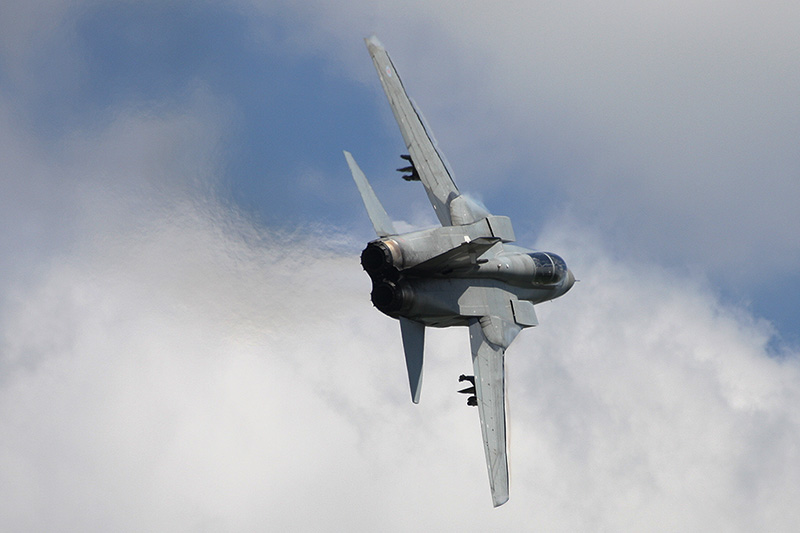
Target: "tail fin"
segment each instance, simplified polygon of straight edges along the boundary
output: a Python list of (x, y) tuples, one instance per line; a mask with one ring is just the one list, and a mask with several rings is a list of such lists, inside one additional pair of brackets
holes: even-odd
[(350, 153), (344, 150), (344, 154), (367, 211), (370, 219), (376, 232), (379, 237), (384, 237), (396, 234), (393, 224), (385, 210), (375, 194), (366, 177), (359, 167)]
[(421, 389), (423, 362), (424, 342), (425, 326), (418, 322), (410, 320), (404, 317), (400, 317), (401, 333), (404, 349), (411, 393), (413, 403), (418, 403)]

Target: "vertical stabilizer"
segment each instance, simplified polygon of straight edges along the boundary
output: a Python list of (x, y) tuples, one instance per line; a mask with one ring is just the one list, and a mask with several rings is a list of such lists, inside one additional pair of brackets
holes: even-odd
[(404, 317), (400, 317), (401, 332), (403, 343), (407, 368), (408, 372), (411, 396), (414, 404), (419, 403), (422, 379), (425, 326), (418, 322), (410, 320)]
[(344, 154), (367, 211), (370, 219), (376, 232), (379, 237), (384, 237), (397, 234), (391, 220), (377, 197), (363, 172), (352, 157), (351, 153), (344, 151)]

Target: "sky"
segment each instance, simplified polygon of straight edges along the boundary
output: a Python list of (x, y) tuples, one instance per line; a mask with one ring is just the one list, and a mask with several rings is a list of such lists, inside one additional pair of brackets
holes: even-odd
[[(800, 523), (800, 237), (800, 151), (800, 40), (798, 7), (780, 2), (605, 2), (337, 2), (135, 2), (36, 0), (0, 4), (0, 498), (0, 515), (9, 531), (481, 530), (794, 531)], [(540, 326), (522, 333), (507, 352), (511, 500), (492, 510), (476, 411), (464, 406), (456, 376), (471, 370), (467, 335), (464, 329), (428, 330), (421, 404), (410, 403), (397, 323), (373, 309), (357, 255), (373, 234), (341, 152), (351, 150), (393, 218), (413, 228), (437, 223), (420, 185), (400, 180), (402, 141), (362, 40), (377, 32), (446, 154), (460, 188), (512, 220), (520, 244), (561, 254), (580, 280), (566, 297), (537, 307)]]

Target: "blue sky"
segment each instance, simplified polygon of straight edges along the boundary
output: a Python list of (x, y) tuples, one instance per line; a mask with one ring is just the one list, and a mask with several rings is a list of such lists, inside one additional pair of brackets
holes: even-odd
[[(373, 80), (352, 80), (352, 71), (364, 75), (365, 65), (342, 67), (337, 56), (319, 50), (295, 51), (290, 43), (300, 31), (314, 31), (314, 27), (291, 28), (291, 22), (275, 17), (250, 15), (217, 4), (117, 4), (101, 3), (67, 17), (63, 24), (74, 32), (74, 44), (84, 64), (75, 85), (66, 89), (47, 80), (53, 66), (43, 57), (36, 57), (34, 73), (46, 88), (23, 108), (39, 133), (59, 137), (78, 125), (93, 127), (120, 106), (153, 107), (177, 105), (199, 86), (227, 104), (231, 115), (224, 148), (221, 192), (269, 225), (300, 225), (317, 222), (352, 229), (363, 222), (353, 208), (353, 194), (340, 156), (343, 147), (355, 151), (380, 188), (390, 178), (402, 146), (387, 120), (387, 112)], [(555, 147), (561, 154), (547, 154), (553, 147), (550, 140), (537, 152), (518, 155), (498, 165), (504, 187), (496, 190), (475, 176), (468, 182), (497, 209), (534, 228), (571, 205), (565, 174), (577, 171), (591, 173), (591, 164), (582, 165), (580, 159), (598, 157), (592, 148), (569, 152), (569, 141)], [(728, 300), (749, 305), (753, 312), (775, 323), (785, 340), (797, 342), (800, 281), (796, 269), (784, 268), (763, 280), (763, 273), (743, 280), (722, 270), (736, 271), (741, 267), (730, 264), (710, 272), (710, 281)], [(624, 242), (630, 229), (616, 227), (613, 220), (601, 222), (615, 251), (681, 268), (701, 255), (689, 251), (699, 243), (670, 244), (668, 254), (659, 253), (659, 242), (664, 236), (656, 232), (637, 236), (633, 247)], [(396, 183), (386, 187), (391, 198), (401, 194), (401, 202), (388, 202), (397, 217), (406, 216), (401, 209), (413, 194)], [(594, 226), (600, 217), (588, 204), (571, 211), (583, 223)], [(573, 187), (591, 187), (601, 176), (569, 177)], [(314, 186), (290, 188), (288, 180), (302, 180), (304, 173)], [(532, 180), (537, 184), (535, 195), (513, 182)], [(770, 256), (769, 249), (754, 249), (742, 255)], [(473, 143), (480, 143), (480, 130), (475, 131)], [(699, 215), (690, 211), (681, 214), (688, 218)], [(483, 121), (492, 120), (491, 114), (480, 116)], [(631, 223), (621, 216), (619, 226)], [(626, 205), (626, 210), (635, 211), (636, 205)], [(615, 232), (624, 234), (615, 242)], [(425, 91), (436, 97), (435, 89)], [(539, 107), (539, 102), (524, 102)], [(623, 168), (615, 171), (636, 172)]]
[[(330, 50), (341, 44), (312, 21), (261, 13), (254, 8), (235, 9), (225, 4), (101, 3), (66, 12), (51, 40), (68, 38), (81, 66), (70, 85), (54, 84), (51, 78), (59, 68), (49, 49), (65, 45), (45, 39), (29, 65), (38, 87), (31, 97), (18, 95), (25, 103), (20, 110), (39, 135), (57, 141), (78, 127), (91, 128), (111, 119), (121, 106), (157, 110), (176, 107), (201, 87), (229, 110), (222, 146), (219, 192), (268, 225), (294, 226), (320, 223), (351, 231), (365, 224), (353, 205), (354, 194), (340, 156), (342, 148), (352, 150), (385, 194), (390, 210), (398, 219), (408, 215), (403, 208), (420, 193), (391, 178), (402, 148), (374, 80), (368, 80), (370, 63), (343, 65), (343, 53)], [(516, 154), (510, 146), (496, 165), (481, 162), (476, 168), (489, 179), (472, 173), (472, 162), (453, 158), (458, 175), (468, 178), (465, 187), (484, 197), (493, 209), (512, 215), (528, 239), (537, 237), (536, 228), (566, 211), (584, 225), (599, 225), (610, 251), (706, 276), (723, 298), (773, 322), (786, 342), (798, 342), (800, 283), (794, 251), (787, 264), (773, 265), (769, 239), (753, 237), (737, 251), (736, 227), (724, 219), (738, 217), (730, 202), (765, 223), (760, 235), (781, 232), (757, 213), (769, 209), (769, 196), (728, 200), (725, 189), (741, 187), (740, 181), (758, 182), (759, 176), (707, 177), (699, 171), (684, 184), (686, 189), (657, 186), (643, 195), (666, 194), (691, 197), (696, 188), (723, 187), (700, 202), (673, 205), (674, 213), (658, 213), (666, 219), (641, 231), (633, 229), (655, 198), (647, 198), (637, 208), (637, 181), (675, 179), (665, 170), (642, 169), (647, 162), (615, 160), (604, 166), (601, 141), (591, 146), (590, 132), (580, 132), (581, 116), (590, 130), (597, 127), (590, 110), (565, 117), (561, 125), (556, 103), (525, 98), (519, 105), (551, 120), (537, 132), (538, 122), (517, 125), (528, 129)], [(455, 79), (440, 80), (433, 88), (419, 84), (422, 108), (432, 108), (436, 117), (471, 113), (481, 106), (483, 83), (471, 88), (469, 81), (483, 75), (457, 63)], [(479, 122), (472, 135), (458, 134), (476, 146), (471, 157), (490, 162), (504, 117), (491, 115), (491, 100), (472, 122)], [(698, 80), (676, 88), (668, 97), (700, 100), (715, 82)], [(748, 150), (749, 144), (737, 145), (719, 130), (702, 140), (725, 151)], [(701, 154), (674, 165), (679, 173), (692, 165), (724, 167), (713, 152), (704, 160)], [(615, 184), (629, 189), (623, 206), (602, 207)], [(764, 162), (765, 169), (796, 176), (797, 160)], [(726, 264), (715, 264), (701, 248), (708, 241), (725, 248)], [(626, 137), (637, 133), (610, 130), (595, 134), (626, 150)], [(683, 158), (685, 146), (664, 144), (661, 156), (666, 160)], [(658, 107), (660, 95), (641, 92), (642, 106)], [(445, 60), (459, 55), (453, 43), (435, 51)], [(396, 59), (408, 71), (404, 76), (413, 80), (413, 57)], [(657, 136), (663, 125), (652, 121), (644, 137)], [(703, 115), (686, 119), (689, 128), (711, 120)], [(628, 79), (593, 80), (591, 71), (586, 77), (600, 84), (626, 83)], [(347, 58), (360, 44), (360, 34), (348, 43)], [(483, 126), (494, 135), (481, 145)], [(604, 172), (617, 174), (610, 183), (602, 184)], [(459, 101), (447, 104), (452, 90), (459, 91)], [(530, 50), (530, 62), (548, 52)], [(763, 149), (752, 156), (775, 155), (775, 150)], [(446, 123), (441, 128), (448, 135), (457, 127)], [(675, 118), (677, 135), (681, 135), (682, 117)], [(705, 53), (702, 42), (694, 43), (699, 56)], [(769, 128), (768, 115), (755, 125)], [(797, 135), (795, 129), (770, 135)], [(762, 267), (753, 267), (753, 254), (757, 255)], [(566, 138), (541, 140), (550, 133)], [(297, 45), (308, 33), (310, 45)], [(643, 72), (640, 85), (652, 84)], [(794, 164), (794, 168), (773, 168), (784, 163)], [(769, 96), (753, 90), (754, 99)], [(459, 109), (458, 102), (475, 100)], [(761, 172), (754, 160), (752, 172)]]
[[(489, 501), (474, 415), (453, 404), (447, 376), (463, 372), (465, 332), (431, 333), (428, 378), (419, 410), (407, 404), (396, 324), (371, 309), (356, 254), (373, 235), (341, 152), (351, 150), (394, 218), (419, 227), (436, 222), (421, 188), (398, 177), (403, 144), (361, 39), (377, 31), (453, 166), (458, 185), (513, 221), (520, 242), (561, 253), (582, 281), (568, 296), (540, 310), (542, 325), (520, 341), (520, 352), (539, 355), (512, 364), (517, 472), (512, 465), (512, 499), (534, 498), (550, 508), (536, 517), (521, 505), (496, 516), (475, 509), (475, 527), (537, 523), (543, 528), (589, 527), (597, 518), (610, 529), (651, 529), (659, 518), (677, 515), (677, 528), (785, 526), (795, 517), (784, 504), (800, 466), (790, 450), (797, 434), (800, 265), (800, 188), (797, 7), (736, 5), (722, 13), (710, 2), (690, 3), (677, 10), (649, 2), (634, 10), (622, 3), (559, 6), (434, 2), (407, 5), (354, 1), (335, 7), (316, 2), (41, 2), (9, 2), (0, 8), (0, 200), (2, 396), (0, 477), (16, 478), (22, 489), (4, 493), (18, 530), (52, 528), (40, 511), (91, 528), (93, 518), (79, 512), (99, 485), (110, 491), (102, 512), (130, 528), (188, 529), (202, 523), (238, 531), (277, 521), (291, 527), (297, 499), (355, 527), (410, 525), (392, 505), (422, 478), (424, 487), (409, 503), (430, 527), (443, 525), (428, 506), (459, 514)], [(348, 475), (364, 488), (342, 493), (368, 501), (376, 513), (355, 520), (352, 507), (331, 495)], [(762, 499), (758, 510), (745, 519), (732, 512), (752, 496)], [(45, 465), (65, 455), (64, 476), (49, 477)], [(67, 496), (68, 479), (78, 472), (84, 487)], [(176, 493), (176, 516), (158, 497)], [(588, 503), (577, 514), (565, 502), (582, 497)], [(703, 509), (731, 509), (730, 522)], [(228, 491), (197, 490), (196, 480)], [(321, 525), (308, 516), (299, 523), (311, 530)], [(112, 474), (117, 455), (125, 475)], [(126, 491), (133, 500), (115, 511)], [(328, 434), (330, 451), (316, 444)], [(453, 452), (462, 440), (476, 446)]]

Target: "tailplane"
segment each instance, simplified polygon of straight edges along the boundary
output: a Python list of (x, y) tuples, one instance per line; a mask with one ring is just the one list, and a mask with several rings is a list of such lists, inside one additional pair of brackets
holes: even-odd
[(419, 403), (422, 379), (425, 326), (418, 322), (410, 320), (404, 317), (400, 317), (401, 332), (403, 343), (408, 374), (411, 395), (413, 403)]
[(378, 237), (384, 237), (397, 234), (391, 220), (377, 197), (363, 172), (359, 167), (350, 153), (344, 150), (344, 154), (369, 216)]

